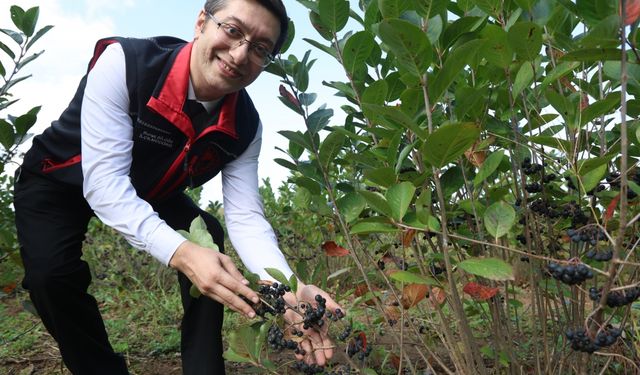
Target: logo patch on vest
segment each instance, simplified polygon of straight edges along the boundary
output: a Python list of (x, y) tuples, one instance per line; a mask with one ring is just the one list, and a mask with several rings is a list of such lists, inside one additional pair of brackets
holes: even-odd
[(174, 148), (174, 140), (172, 136), (171, 138), (171, 133), (139, 119), (138, 118), (138, 123), (143, 126), (138, 136), (140, 140), (159, 145), (168, 148)]

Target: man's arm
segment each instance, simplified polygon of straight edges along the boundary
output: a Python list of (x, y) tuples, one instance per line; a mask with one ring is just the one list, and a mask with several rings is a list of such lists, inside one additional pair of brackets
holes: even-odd
[(226, 227), (231, 241), (238, 254), (247, 268), (252, 272), (260, 275), (261, 279), (272, 279), (264, 269), (269, 268), (280, 269), (288, 279), (293, 273), (278, 246), (276, 236), (271, 226), (265, 218), (258, 186), (258, 159), (261, 146), (262, 124), (260, 124), (256, 136), (246, 151), (237, 159), (225, 166), (222, 172), (223, 203)]

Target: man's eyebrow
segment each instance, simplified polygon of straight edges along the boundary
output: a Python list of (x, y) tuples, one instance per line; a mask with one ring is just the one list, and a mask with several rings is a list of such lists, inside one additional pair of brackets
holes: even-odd
[[(225, 18), (220, 22), (230, 23), (228, 22), (230, 22), (242, 27), (245, 31), (249, 27), (240, 19), (234, 16), (229, 16)], [(275, 45), (275, 43), (267, 37), (262, 37), (259, 36), (255, 37), (256, 41), (263, 42), (267, 42), (271, 46)], [(254, 36), (252, 36), (252, 39), (254, 39)]]

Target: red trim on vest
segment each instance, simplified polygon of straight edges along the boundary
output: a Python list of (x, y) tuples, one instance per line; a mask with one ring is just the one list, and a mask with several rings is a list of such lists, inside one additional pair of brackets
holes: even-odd
[(155, 111), (177, 127), (182, 132), (186, 135), (190, 141), (196, 136), (190, 118), (182, 111), (186, 100), (189, 85), (190, 57), (193, 44), (192, 42), (184, 46), (179, 52), (168, 74), (158, 97), (156, 98), (152, 96), (148, 101), (147, 106)]
[(56, 162), (49, 158), (44, 159), (42, 163), (42, 169), (41, 169), (43, 173), (49, 173), (81, 162), (81, 155), (79, 154), (63, 162)]
[(108, 46), (115, 43), (119, 42), (115, 39), (106, 39), (98, 42), (95, 47), (93, 56), (90, 62), (89, 63), (88, 71), (91, 71), (93, 68), (98, 59)]
[(228, 95), (227, 96), (223, 105), (220, 112), (216, 129), (223, 132), (227, 134), (235, 139), (238, 139), (236, 128), (236, 112), (237, 108), (238, 92), (233, 93)]

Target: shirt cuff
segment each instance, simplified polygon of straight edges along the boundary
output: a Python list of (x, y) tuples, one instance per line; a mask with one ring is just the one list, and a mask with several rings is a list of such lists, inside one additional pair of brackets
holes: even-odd
[(168, 266), (170, 261), (178, 247), (187, 239), (167, 225), (165, 224), (157, 229), (154, 233), (148, 237), (152, 239), (148, 250), (150, 254), (166, 266)]

